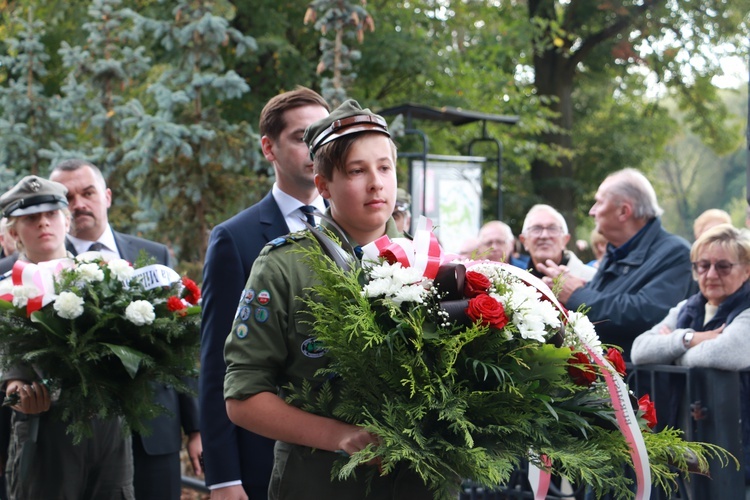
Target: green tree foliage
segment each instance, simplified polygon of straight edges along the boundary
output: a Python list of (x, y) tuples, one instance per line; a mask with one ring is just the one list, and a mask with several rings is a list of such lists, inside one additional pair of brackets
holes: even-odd
[[(222, 211), (227, 199), (235, 198), (236, 176), (257, 163), (257, 137), (247, 122), (229, 123), (222, 116), (222, 103), (240, 98), (250, 87), (234, 70), (226, 70), (223, 57), (224, 50), (232, 50), (237, 58), (256, 48), (254, 39), (229, 26), (227, 19), (215, 14), (213, 2), (179, 2), (173, 11), (173, 19), (165, 21), (134, 15), (133, 19), (137, 27), (152, 35), (164, 51), (161, 58), (164, 62), (153, 67), (145, 95), (139, 100), (133, 99), (128, 104), (132, 116), (124, 122), (135, 130), (125, 143), (126, 153), (123, 160), (130, 168), (128, 175), (131, 180), (138, 180), (143, 199), (149, 203), (144, 214), (172, 244), (183, 259), (203, 261), (209, 230), (227, 214)], [(186, 221), (190, 221), (191, 231), (185, 231)]]
[[(321, 59), (317, 68), (318, 75), (330, 71), (332, 77), (324, 76), (322, 80), (322, 95), (333, 107), (337, 107), (347, 99), (347, 90), (353, 83), (357, 75), (352, 70), (352, 62), (361, 58), (361, 52), (346, 44), (344, 39), (355, 40), (362, 44), (365, 31), (374, 31), (375, 27), (372, 18), (363, 6), (346, 0), (313, 0), (308, 7), (304, 19), (305, 25), (312, 21), (315, 27), (322, 35), (320, 41)], [(332, 33), (333, 41), (326, 37), (327, 33)]]
[(39, 153), (40, 147), (48, 145), (59, 132), (48, 115), (53, 98), (46, 96), (41, 78), (47, 75), (46, 63), (50, 60), (41, 38), (44, 33), (44, 22), (34, 19), (33, 12), (29, 12), (26, 19), (22, 18), (23, 12), (15, 10), (10, 22), (18, 29), (18, 33), (5, 39), (8, 53), (0, 58), (0, 62), (5, 73), (6, 84), (0, 87), (0, 106), (2, 110), (0, 117), (0, 166), (4, 183), (10, 187), (17, 179), (14, 175), (39, 174), (46, 163)]
[[(727, 132), (723, 127), (726, 111), (716, 97), (710, 82), (711, 77), (719, 71), (717, 59), (711, 57), (709, 47), (741, 47), (748, 33), (746, 15), (750, 6), (747, 0), (732, 2), (718, 2), (714, 0), (692, 0), (673, 2), (663, 0), (611, 2), (607, 0), (572, 0), (567, 2), (532, 0), (527, 3), (529, 21), (533, 29), (533, 56), (530, 61), (534, 69), (534, 87), (539, 94), (553, 97), (548, 105), (556, 114), (561, 131), (541, 134), (539, 138), (542, 143), (556, 144), (565, 149), (573, 150), (574, 97), (580, 75), (588, 73), (607, 73), (613, 78), (626, 75), (635, 67), (644, 67), (653, 72), (663, 84), (675, 90), (681, 107), (690, 114), (690, 127), (708, 138), (710, 144), (720, 150), (728, 145), (723, 140)], [(557, 162), (539, 160), (533, 161), (531, 172), (536, 192), (568, 215), (574, 215), (576, 206), (575, 186), (569, 186), (566, 179), (576, 179), (572, 158), (562, 155)], [(623, 86), (618, 91), (629, 93), (634, 90)]]

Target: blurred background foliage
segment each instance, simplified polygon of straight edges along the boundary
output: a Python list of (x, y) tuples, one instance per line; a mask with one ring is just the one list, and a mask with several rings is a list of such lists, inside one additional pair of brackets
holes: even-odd
[[(0, 188), (6, 189), (28, 172), (46, 175), (53, 161), (79, 155), (101, 165), (115, 194), (110, 217), (115, 228), (171, 244), (184, 270), (199, 273), (210, 228), (261, 199), (273, 181), (273, 171), (259, 153), (258, 116), (267, 99), (298, 84), (317, 89), (332, 102), (351, 97), (376, 111), (406, 103), (454, 107), (486, 113), (520, 116), (517, 126), (487, 123), (486, 132), (504, 143), (503, 217), (517, 232), (527, 209), (536, 202), (548, 202), (562, 211), (578, 236), (586, 239), (592, 225), (587, 214), (596, 187), (607, 173), (627, 166), (643, 169), (655, 184), (665, 210), (666, 227), (691, 239), (692, 220), (706, 208), (723, 208), (732, 214), (736, 225), (744, 225), (748, 57), (750, 0), (617, 1), (605, 0), (418, 0), (414, 1), (276, 0), (93, 0), (0, 0)], [(419, 120), (415, 125), (428, 134), (431, 154), (466, 154), (468, 141), (482, 135), (481, 123), (458, 126)], [(493, 168), (486, 173), (485, 219), (497, 212)], [(403, 137), (399, 145), (402, 152), (419, 149), (410, 137)], [(400, 185), (407, 185), (405, 165), (400, 165)]]

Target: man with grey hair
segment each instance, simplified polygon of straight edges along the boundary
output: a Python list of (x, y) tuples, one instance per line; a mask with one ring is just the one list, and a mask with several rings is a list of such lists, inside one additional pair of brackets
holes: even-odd
[(546, 275), (548, 284), (559, 275), (561, 284), (557, 297), (569, 310), (575, 310), (582, 305), (590, 309), (587, 315), (596, 325), (596, 330), (603, 343), (620, 345), (627, 360), (634, 337), (650, 328), (664, 317), (671, 308), (689, 295), (692, 278), (688, 242), (663, 230), (660, 218), (662, 212), (651, 184), (641, 172), (628, 168), (610, 174), (600, 185), (595, 196), (595, 202), (588, 214), (595, 219), (596, 228), (608, 241), (607, 250), (596, 275), (587, 283), (565, 271), (563, 267), (554, 264), (537, 266)]
[(511, 229), (508, 225), (501, 221), (497, 220), (486, 222), (481, 228), (478, 236), (479, 240), (478, 257), (497, 262), (505, 262), (523, 269), (528, 269), (528, 260), (514, 257), (515, 243), (515, 238)]
[(537, 269), (537, 264), (561, 266), (564, 271), (585, 281), (589, 281), (596, 272), (596, 269), (583, 263), (574, 253), (566, 249), (570, 237), (567, 224), (561, 213), (548, 204), (536, 204), (529, 210), (524, 220), (519, 240), (529, 254), (531, 259), (529, 267), (532, 274), (540, 278), (546, 276)]

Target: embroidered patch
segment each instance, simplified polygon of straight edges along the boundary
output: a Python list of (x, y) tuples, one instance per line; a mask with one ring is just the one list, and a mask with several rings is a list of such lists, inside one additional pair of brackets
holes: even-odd
[(322, 342), (317, 341), (315, 338), (310, 337), (305, 340), (301, 345), (301, 351), (304, 356), (311, 358), (319, 358), (326, 354), (326, 350), (323, 346)]
[(244, 306), (240, 308), (239, 315), (239, 316), (242, 322), (247, 321), (251, 314), (251, 308), (248, 306)]
[(264, 306), (270, 303), (271, 297), (271, 295), (269, 291), (265, 290), (261, 290), (258, 294), (257, 297), (257, 301), (259, 304)]
[(239, 339), (243, 339), (247, 337), (248, 333), (249, 330), (247, 325), (243, 323), (238, 325), (237, 326), (235, 330), (236, 335)]
[(267, 308), (263, 307), (258, 307), (255, 311), (254, 316), (255, 320), (260, 323), (264, 323), (268, 320), (269, 316), (269, 313)]
[(255, 296), (255, 291), (252, 289), (248, 289), (244, 291), (244, 295), (243, 299), (246, 304), (249, 304), (254, 300)]

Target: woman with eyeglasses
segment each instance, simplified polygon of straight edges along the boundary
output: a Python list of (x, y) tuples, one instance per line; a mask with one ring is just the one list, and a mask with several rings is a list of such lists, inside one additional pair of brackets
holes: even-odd
[(750, 287), (750, 236), (728, 224), (721, 224), (706, 231), (692, 246), (691, 257), (694, 277), (698, 283), (700, 291), (671, 309), (662, 321), (636, 338), (632, 346), (631, 359), (634, 364), (665, 364), (672, 363), (685, 366), (738, 370), (750, 367)]
[[(739, 230), (728, 224), (721, 224), (704, 231), (692, 246), (691, 257), (694, 278), (698, 281), (700, 291), (671, 309), (661, 322), (636, 338), (632, 346), (631, 359), (634, 364), (673, 364), (691, 367), (713, 368), (727, 370), (741, 370), (750, 368), (750, 268), (750, 234), (745, 230)], [(747, 492), (745, 498), (750, 498), (750, 410), (747, 394), (747, 374), (743, 374), (741, 401), (743, 453), (745, 457), (744, 473)], [(670, 404), (676, 404), (674, 399)]]

